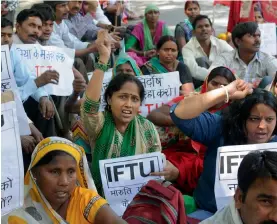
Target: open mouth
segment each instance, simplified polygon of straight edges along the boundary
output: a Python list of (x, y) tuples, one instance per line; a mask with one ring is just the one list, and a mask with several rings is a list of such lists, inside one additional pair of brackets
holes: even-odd
[(267, 137), (267, 133), (256, 133), (256, 137), (259, 139), (263, 139)]
[(125, 118), (130, 118), (132, 115), (132, 111), (130, 110), (122, 110), (122, 116)]
[(59, 199), (67, 197), (68, 193), (67, 192), (59, 191), (60, 192), (56, 192), (57, 199), (58, 197)]

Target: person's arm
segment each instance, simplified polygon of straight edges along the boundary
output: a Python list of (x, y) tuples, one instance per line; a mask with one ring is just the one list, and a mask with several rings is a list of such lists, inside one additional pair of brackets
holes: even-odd
[(266, 66), (265, 66), (267, 71), (267, 75), (272, 77), (274, 78), (277, 71), (277, 59), (272, 56), (269, 56), (267, 61), (266, 59)]
[(198, 80), (204, 81), (208, 74), (208, 69), (198, 66), (198, 65), (194, 56), (194, 52), (186, 46), (189, 46), (187, 45), (182, 49), (182, 53), (184, 64), (186, 64), (190, 70), (191, 73), (194, 78)]
[(108, 205), (105, 205), (101, 208), (100, 208), (96, 216), (95, 221), (94, 223), (97, 224), (104, 224), (102, 223), (109, 224), (127, 224), (127, 222), (122, 219), (117, 215), (114, 212)]
[(147, 117), (148, 121), (149, 120), (157, 126), (163, 127), (174, 126), (174, 124), (170, 116), (170, 107), (167, 105), (162, 105), (162, 106), (150, 112), (150, 113)]

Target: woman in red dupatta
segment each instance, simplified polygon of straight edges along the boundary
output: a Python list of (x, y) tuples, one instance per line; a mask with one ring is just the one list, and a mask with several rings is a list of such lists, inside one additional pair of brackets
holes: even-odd
[[(206, 148), (205, 146), (197, 142), (191, 140), (182, 133), (173, 123), (170, 117), (170, 107), (174, 104), (179, 103), (185, 96), (178, 96), (168, 103), (150, 113), (147, 118), (155, 124), (159, 133), (163, 148), (163, 152), (166, 156), (167, 160), (171, 162), (179, 171), (179, 177), (175, 181), (175, 186), (184, 194), (191, 195), (196, 186), (203, 169), (203, 161)], [(236, 79), (235, 75), (233, 74), (231, 70), (222, 66), (220, 67), (214, 68), (204, 82), (203, 86), (201, 87), (200, 94), (210, 91), (217, 88), (221, 88), (222, 85), (227, 85)], [(209, 109), (209, 112), (214, 113), (219, 113), (230, 104), (226, 103), (225, 104), (221, 104)], [(200, 93), (192, 93), (196, 95)]]

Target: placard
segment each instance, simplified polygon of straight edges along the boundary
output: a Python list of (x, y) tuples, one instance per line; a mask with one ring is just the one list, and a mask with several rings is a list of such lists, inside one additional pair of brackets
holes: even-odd
[[(179, 91), (181, 83), (179, 77), (179, 72), (172, 72), (168, 73), (159, 74), (151, 75), (145, 75), (137, 77), (142, 83), (145, 89), (145, 98), (140, 108), (139, 114), (146, 117), (152, 110), (156, 109), (179, 95)], [(106, 105), (104, 99), (104, 94), (107, 87), (112, 77), (112, 72), (110, 71), (105, 73), (101, 93), (101, 102), (100, 111), (104, 111)]]
[(277, 55), (277, 45), (276, 28), (276, 24), (274, 23), (265, 23), (263, 24), (259, 24), (259, 28), (261, 32), (261, 42), (260, 51), (261, 51), (273, 56)]
[(2, 137), (1, 146), (1, 214), (2, 216), (12, 211), (13, 210), (23, 206), (24, 196), (24, 171), (22, 153), (19, 131), (18, 122), (16, 112), (16, 105), (14, 101), (9, 102), (1, 104), (1, 133)]
[(140, 191), (141, 187), (146, 184), (150, 180), (159, 179), (163, 178), (161, 177), (148, 176), (150, 173), (163, 171), (165, 164), (166, 160), (164, 155), (160, 152), (154, 152), (156, 153), (151, 153), (119, 158), (103, 160), (100, 161), (100, 169), (103, 189), (107, 200), (112, 209), (118, 214), (116, 215), (122, 216), (128, 205), (132, 200), (136, 194)]
[(238, 169), (242, 160), (243, 160), (244, 156), (253, 151), (258, 150), (262, 151), (266, 150), (273, 151), (277, 151), (277, 143), (267, 143), (265, 144), (245, 145), (231, 146), (227, 146), (218, 148), (217, 152), (216, 173), (215, 186), (214, 188), (217, 207), (218, 210), (224, 207), (230, 203), (235, 193), (235, 191), (238, 185), (237, 179), (237, 175)]
[(11, 64), (11, 62), (9, 50), (9, 46), (7, 45), (2, 45), (1, 48), (1, 92), (4, 92), (8, 90), (12, 90), (14, 93), (14, 99), (16, 103), (16, 108), (19, 126), (19, 129), (20, 135), (30, 135), (31, 133), (27, 116), (22, 103), (18, 89), (16, 83), (14, 76), (13, 71)]
[(60, 48), (53, 46), (43, 46), (36, 44), (22, 44), (18, 45), (14, 45), (15, 51), (22, 62), (25, 63), (33, 74), (36, 74), (37, 77), (47, 70), (56, 70), (59, 74), (59, 84), (48, 84), (43, 87), (48, 93), (49, 95), (64, 96), (68, 96), (72, 94), (73, 90), (73, 83), (74, 77), (73, 73), (72, 68), (74, 61), (75, 54), (75, 50), (68, 48)]

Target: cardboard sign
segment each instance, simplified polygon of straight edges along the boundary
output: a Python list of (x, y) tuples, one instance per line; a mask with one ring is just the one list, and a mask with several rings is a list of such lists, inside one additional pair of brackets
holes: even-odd
[(72, 68), (74, 61), (75, 52), (73, 49), (65, 48), (60, 48), (53, 46), (43, 46), (36, 44), (22, 44), (18, 45), (14, 45), (18, 56), (19, 56), (22, 63), (25, 63), (33, 74), (36, 74), (37, 77), (47, 70), (56, 70), (59, 74), (59, 84), (48, 84), (43, 87), (48, 93), (49, 95), (64, 96), (68, 96), (72, 93), (73, 89), (72, 85), (74, 78)]
[(214, 188), (216, 201), (218, 210), (222, 208), (230, 203), (238, 185), (237, 179), (237, 175), (238, 169), (242, 160), (243, 160), (244, 156), (253, 151), (257, 150), (264, 151), (264, 150), (277, 151), (277, 143), (265, 143), (267, 144), (244, 145), (232, 146), (220, 147), (217, 152), (216, 173), (215, 186)]
[(1, 133), (2, 137), (1, 146), (1, 216), (7, 214), (13, 210), (23, 206), (24, 196), (24, 171), (22, 153), (20, 138), (17, 116), (16, 111), (16, 106), (14, 101), (10, 101), (1, 104)]
[(132, 200), (136, 194), (140, 191), (141, 187), (146, 184), (149, 180), (158, 179), (162, 179), (158, 177), (149, 176), (150, 173), (155, 172), (161, 172), (164, 168), (165, 161), (165, 156), (159, 152), (144, 154), (133, 156), (110, 159), (100, 161), (100, 168), (102, 183), (105, 195), (105, 197), (109, 203), (111, 207), (117, 214), (117, 215), (122, 216), (128, 205)]
[(266, 23), (262, 24), (259, 24), (259, 28), (261, 32), (261, 43), (260, 50), (270, 55), (277, 55), (277, 45), (276, 28), (276, 24), (274, 23)]

